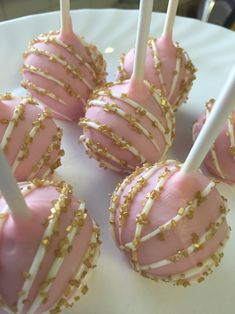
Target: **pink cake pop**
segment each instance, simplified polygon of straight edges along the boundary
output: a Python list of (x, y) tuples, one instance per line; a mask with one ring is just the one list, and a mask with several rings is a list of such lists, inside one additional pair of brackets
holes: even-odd
[(210, 273), (213, 265), (217, 266), (223, 254), (222, 248), (228, 236), (228, 226), (225, 219), (227, 210), (224, 200), (219, 194), (215, 187), (215, 183), (207, 178), (199, 171), (185, 176), (181, 174), (180, 169), (181, 165), (174, 161), (168, 161), (150, 166), (139, 168), (119, 185), (113, 195), (110, 209), (111, 213), (110, 223), (112, 224), (114, 237), (119, 247), (131, 261), (133, 268), (144, 276), (154, 279), (161, 279), (165, 281), (172, 281), (176, 284), (187, 286), (193, 278), (200, 282)]
[[(37, 180), (20, 186), (22, 195), (19, 191), (21, 201), (11, 189), (7, 196), (5, 189), (1, 187), (4, 196), (8, 204), (0, 197), (0, 215), (1, 219), (0, 230), (0, 314), (7, 313), (29, 314), (50, 312), (51, 313), (59, 313), (64, 309), (72, 306), (88, 289), (86, 282), (89, 271), (95, 267), (95, 262), (99, 252), (99, 229), (87, 212), (83, 202), (75, 199), (71, 187), (64, 182), (56, 183)], [(21, 206), (25, 207), (23, 212)], [(14, 201), (18, 198), (18, 202)]]
[(143, 80), (143, 74), (146, 46), (152, 7), (151, 1), (146, 1), (146, 5), (149, 5), (148, 11), (141, 13), (138, 27), (137, 44), (137, 51), (134, 70), (131, 80), (109, 84), (102, 88), (95, 90), (88, 102), (85, 117), (81, 119), (80, 124), (84, 129), (84, 133), (80, 138), (86, 149), (88, 154), (100, 162), (101, 166), (117, 171), (129, 172), (137, 166), (142, 164), (148, 161), (152, 163), (160, 159), (164, 156), (171, 145), (175, 130), (175, 125), (174, 114), (169, 104), (160, 91), (156, 89), (146, 81)]
[(23, 181), (30, 180), (36, 177), (43, 178), (48, 176), (53, 173), (54, 169), (60, 166), (60, 158), (63, 154), (63, 150), (61, 150), (60, 146), (62, 134), (62, 130), (59, 129), (51, 118), (51, 114), (48, 110), (42, 111), (32, 97), (15, 97), (9, 93), (4, 95), (0, 96), (0, 145), (3, 150), (8, 161), (18, 181)]
[(182, 166), (177, 161), (168, 161), (139, 168), (122, 182), (117, 187), (111, 199), (110, 213), (111, 212), (110, 222), (113, 228), (113, 235), (119, 248), (125, 252), (135, 270), (147, 277), (158, 280), (170, 281), (177, 285), (187, 286), (192, 281), (202, 282), (212, 271), (212, 267), (218, 265), (223, 255), (222, 249), (229, 235), (229, 228), (226, 221), (227, 206), (225, 200), (215, 188), (216, 183), (211, 181), (198, 170), (197, 170), (211, 146), (232, 107), (222, 105), (230, 102), (235, 96), (235, 67), (202, 130), (199, 135), (185, 162)]
[(22, 68), (23, 80), (21, 84), (26, 89), (43, 104), (49, 107), (53, 110), (55, 117), (71, 121), (73, 120), (77, 121), (84, 112), (84, 106), (92, 90), (99, 85), (105, 82), (106, 73), (105, 71), (106, 67), (105, 62), (101, 54), (94, 45), (87, 44), (84, 39), (73, 32), (71, 19), (69, 12), (69, 0), (61, 1), (61, 21), (62, 27), (60, 32), (51, 32), (47, 34), (42, 34), (31, 41), (28, 48), (24, 54), (24, 64)]
[[(206, 157), (204, 161), (204, 164), (209, 171), (217, 178), (227, 183), (231, 184), (235, 183), (235, 139), (234, 141), (235, 128), (234, 124), (235, 118), (235, 110), (229, 116), (226, 123), (223, 128)], [(210, 113), (214, 102), (212, 98), (206, 105), (206, 111), (202, 113), (193, 127), (193, 140), (195, 141), (199, 133)]]
[[(180, 105), (185, 101), (186, 101), (194, 79), (196, 70), (187, 53), (183, 49), (179, 47), (178, 43), (173, 43), (172, 38), (172, 31), (176, 12), (178, 5), (178, 0), (169, 0), (166, 20), (163, 33), (159, 39), (151, 38), (148, 41), (147, 51), (145, 65), (145, 79), (147, 80), (157, 88), (160, 89), (167, 98), (174, 110), (177, 110)], [(118, 68), (117, 79), (125, 80), (130, 78), (133, 68), (135, 50), (131, 49), (127, 54), (123, 54), (120, 59), (120, 64)]]

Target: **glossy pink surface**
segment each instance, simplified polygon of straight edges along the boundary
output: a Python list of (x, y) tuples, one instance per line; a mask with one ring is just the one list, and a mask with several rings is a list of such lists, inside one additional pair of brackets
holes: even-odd
[[(177, 223), (175, 227), (163, 232), (164, 240), (155, 236), (139, 245), (137, 251), (138, 262), (140, 266), (152, 264), (168, 258), (192, 245), (192, 235), (195, 234), (200, 238), (206, 233), (214, 222), (218, 219), (221, 214), (221, 206), (224, 206), (224, 201), (216, 189), (214, 188), (204, 200), (194, 210), (193, 216), (190, 220), (187, 216), (182, 217)], [(171, 174), (165, 183), (161, 192), (160, 196), (156, 198), (148, 216), (149, 223), (144, 224), (140, 237), (146, 236), (164, 224), (172, 220), (178, 213), (178, 209), (187, 207), (190, 201), (194, 199), (198, 192), (203, 190), (210, 182), (208, 178), (198, 171), (196, 173), (184, 175), (177, 170), (172, 168), (172, 164), (168, 164), (166, 168), (171, 169)], [(115, 225), (114, 223), (115, 236), (118, 246), (123, 245), (132, 241), (136, 230), (136, 216), (141, 213), (143, 206), (143, 202), (148, 194), (155, 188), (158, 178), (165, 170), (165, 166), (160, 166), (147, 181), (147, 183), (135, 196), (127, 209), (128, 213), (125, 223), (121, 229), (121, 240), (118, 232), (120, 209), (124, 202), (128, 193), (138, 180), (146, 171), (144, 171), (133, 179), (125, 187), (121, 194), (115, 214)], [(176, 262), (172, 262), (167, 265), (156, 268), (146, 270), (147, 274), (155, 277), (166, 278), (169, 276), (183, 273), (191, 269), (196, 268), (199, 262), (203, 262), (213, 254), (215, 253), (225, 239), (228, 233), (228, 226), (226, 220), (218, 227), (218, 230), (212, 238), (206, 241), (205, 245), (200, 249), (191, 253), (188, 257), (183, 257)], [(125, 251), (128, 258), (130, 258), (130, 253)], [(196, 277), (200, 275), (199, 270)]]
[[(44, 74), (34, 73), (26, 69), (23, 70), (23, 79), (32, 83), (38, 88), (41, 88), (54, 95), (53, 97), (45, 93), (41, 93), (34, 88), (29, 86), (25, 86), (32, 95), (45, 105), (51, 108), (57, 118), (73, 121), (77, 121), (84, 112), (84, 106), (92, 90), (105, 81), (105, 63), (102, 56), (95, 46), (89, 45), (81, 38), (77, 37), (72, 31), (67, 33), (52, 33), (41, 35), (34, 41), (30, 45), (25, 55), (24, 65), (36, 68), (45, 73)], [(62, 45), (55, 41), (57, 40), (63, 43)]]
[[(116, 96), (114, 98), (107, 95), (103, 96), (97, 96), (96, 91), (91, 99), (94, 103), (86, 109), (85, 118), (90, 121), (94, 121), (100, 125), (104, 125), (111, 129), (113, 133), (124, 139), (144, 157), (144, 162), (148, 162), (153, 163), (163, 158), (164, 151), (168, 149), (165, 139), (165, 134), (159, 130), (159, 128), (153, 127), (152, 121), (145, 115), (137, 112), (135, 108), (131, 107), (120, 95), (127, 94), (128, 98), (141, 106), (142, 109), (149, 112), (157, 119), (164, 129), (174, 130), (174, 114), (169, 107), (169, 114), (170, 116), (167, 127), (167, 120), (163, 109), (151, 92), (150, 88), (143, 83), (126, 81), (121, 83), (117, 83), (105, 90)], [(140, 160), (131, 152), (128, 149), (122, 148), (111, 139), (103, 133), (93, 128), (84, 127), (84, 135), (86, 139), (89, 139), (96, 143), (100, 143), (104, 147), (113, 155), (119, 159), (125, 161), (126, 165), (131, 165), (133, 168), (141, 164)], [(139, 123), (152, 137), (152, 142), (149, 136), (131, 126), (130, 121), (128, 121), (113, 111), (108, 111), (104, 108), (95, 104), (96, 101), (100, 101), (106, 104), (117, 105), (128, 118)], [(129, 171), (124, 166), (122, 167), (113, 161), (106, 159), (96, 151), (96, 158), (99, 160), (108, 160), (112, 166), (117, 167), (117, 171)], [(158, 149), (154, 146), (153, 141), (158, 144)], [(157, 95), (160, 99), (160, 94)], [(171, 137), (170, 142), (173, 141)]]
[[(10, 165), (13, 166), (17, 158), (18, 153), (22, 150), (24, 150), (28, 147), (28, 152), (26, 157), (20, 160), (14, 172), (17, 179), (17, 181), (26, 181), (33, 171), (34, 166), (36, 166), (43, 155), (47, 153), (47, 149), (52, 143), (54, 137), (58, 135), (58, 129), (55, 123), (51, 118), (47, 118), (42, 121), (42, 126), (32, 139), (28, 146), (25, 145), (26, 138), (34, 126), (34, 122), (37, 121), (40, 116), (43, 112), (38, 105), (29, 103), (26, 98), (13, 97), (9, 100), (0, 100), (0, 121), (10, 121), (17, 106), (23, 102), (26, 102), (23, 106), (24, 110), (24, 114), (15, 125), (11, 134), (10, 135), (10, 139), (5, 154)], [(60, 146), (60, 140), (58, 140), (51, 150), (49, 156), (42, 166), (32, 177), (43, 177), (46, 172), (58, 161), (60, 160), (61, 151)], [(0, 143), (2, 148), (4, 148), (3, 138), (9, 123), (0, 123)]]
[[(31, 210), (31, 217), (26, 219), (17, 217), (15, 218), (9, 214), (2, 226), (0, 230), (0, 295), (8, 305), (16, 304), (18, 298), (18, 294), (22, 287), (24, 280), (22, 274), (29, 271), (31, 265), (35, 255), (42, 240), (45, 229), (43, 225), (51, 213), (50, 210), (53, 206), (54, 202), (59, 196), (58, 190), (55, 186), (51, 185), (38, 188), (30, 192), (25, 198), (27, 204)], [(79, 233), (73, 239), (71, 251), (64, 256), (62, 265), (59, 270), (59, 272), (48, 293), (48, 300), (45, 305), (40, 306), (36, 313), (43, 313), (53, 306), (59, 300), (68, 284), (69, 280), (73, 278), (79, 269), (90, 243), (93, 228), (92, 221), (88, 215)], [(41, 264), (29, 293), (23, 313), (27, 313), (29, 306), (38, 294), (42, 283), (44, 282), (55, 258), (55, 252), (58, 250), (60, 242), (66, 234), (66, 227), (72, 223), (75, 211), (78, 207), (80, 202), (72, 198), (72, 202), (70, 206), (66, 211), (62, 211), (58, 226), (58, 231), (53, 237), (50, 245), (47, 250), (46, 255)], [(0, 198), (0, 213), (4, 206), (4, 201)]]

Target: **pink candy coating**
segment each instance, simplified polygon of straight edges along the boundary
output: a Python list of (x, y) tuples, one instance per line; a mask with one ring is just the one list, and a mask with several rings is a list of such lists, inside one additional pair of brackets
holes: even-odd
[(95, 46), (87, 44), (82, 37), (77, 37), (72, 31), (67, 33), (59, 32), (51, 32), (47, 34), (43, 34), (32, 40), (28, 48), (24, 54), (24, 64), (22, 68), (23, 81), (22, 86), (26, 88), (32, 95), (45, 105), (51, 108), (54, 113), (55, 117), (66, 120), (73, 121), (77, 121), (83, 114), (85, 104), (92, 90), (99, 85), (105, 82), (106, 73), (105, 71), (106, 67), (105, 62), (101, 54)]
[(165, 281), (171, 281), (178, 285), (186, 286), (193, 280), (200, 282), (212, 271), (211, 267), (218, 264), (222, 256), (221, 247), (227, 239), (229, 230), (226, 220), (226, 207), (224, 198), (220, 196), (215, 187), (215, 183), (211, 181), (199, 171), (191, 174), (183, 174), (179, 171), (180, 165), (174, 161), (167, 161), (148, 167), (139, 168), (118, 186), (112, 196), (110, 210), (111, 214), (110, 222), (113, 227), (113, 234), (118, 247), (122, 249), (130, 261), (134, 269), (143, 275), (155, 279), (161, 279)]
[(111, 169), (116, 171), (129, 172), (133, 170), (137, 166), (147, 162), (152, 163), (163, 158), (172, 143), (175, 130), (175, 121), (174, 114), (169, 104), (159, 91), (154, 88), (147, 82), (140, 82), (133, 80), (110, 84), (102, 88), (95, 91), (89, 100), (86, 110), (85, 118), (80, 120), (80, 125), (83, 127), (84, 133), (81, 139), (89, 155), (93, 157), (98, 161), (102, 167)]
[[(171, 38), (167, 37), (160, 37), (159, 39), (151, 38), (149, 39), (146, 53), (145, 72), (145, 79), (147, 80), (157, 88), (161, 90), (167, 98), (175, 111), (184, 101), (186, 101), (194, 79), (196, 70), (188, 56), (184, 51), (184, 50), (177, 45), (173, 44)], [(118, 68), (117, 79), (125, 80), (131, 77), (133, 71), (134, 59), (134, 49), (131, 49), (127, 54), (123, 54), (120, 60), (120, 64)]]
[[(43, 182), (37, 181), (38, 186), (34, 186), (26, 192), (25, 200), (31, 211), (30, 217), (16, 217), (7, 212), (0, 226), (0, 298), (3, 303), (0, 313), (11, 313), (10, 308), (14, 306), (17, 313), (28, 313), (33, 303), (39, 297), (39, 302), (32, 313), (43, 313), (49, 310), (62, 310), (66, 304), (74, 303), (78, 295), (86, 294), (87, 288), (84, 280), (89, 269), (93, 267), (96, 256), (99, 249), (98, 228), (86, 212), (84, 204), (73, 197), (71, 187), (64, 183), (57, 184), (50, 182)], [(33, 261), (40, 259), (39, 249), (44, 256), (34, 271), (30, 270)], [(4, 199), (0, 199), (0, 213), (2, 216), (5, 205)], [(51, 271), (56, 268), (55, 262), (62, 262), (56, 272)], [(22, 285), (32, 280), (27, 288)], [(64, 303), (60, 301), (64, 298)]]
[[(235, 111), (233, 111), (229, 117), (227, 122), (224, 126), (222, 130), (216, 140), (213, 146), (207, 155), (204, 161), (204, 164), (209, 172), (214, 176), (220, 180), (225, 182), (231, 184), (235, 183), (235, 144), (234, 140), (235, 128), (234, 124), (235, 118)], [(213, 105), (214, 100), (210, 100), (206, 105), (206, 111), (201, 114), (198, 119), (195, 123), (193, 127), (193, 139), (195, 140), (204, 124), (208, 115), (209, 115)]]
[(0, 97), (0, 144), (11, 167), (18, 181), (24, 181), (38, 177), (38, 178), (46, 176), (52, 173), (60, 164), (60, 156), (64, 153), (60, 148), (62, 133), (51, 118), (51, 114), (47, 111), (42, 111), (31, 96), (22, 98), (7, 94)]

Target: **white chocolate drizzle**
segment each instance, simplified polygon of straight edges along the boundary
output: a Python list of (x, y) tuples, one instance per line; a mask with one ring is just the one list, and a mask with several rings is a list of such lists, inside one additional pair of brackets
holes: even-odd
[(31, 53), (41, 56), (43, 56), (47, 57), (50, 61), (55, 62), (56, 62), (64, 67), (65, 67), (66, 71), (70, 72), (74, 78), (77, 78), (82, 82), (90, 89), (94, 88), (90, 85), (90, 84), (81, 74), (81, 72), (79, 68), (72, 66), (63, 58), (51, 52), (41, 49), (32, 47), (32, 48), (24, 53), (24, 56), (26, 56), (30, 54)]
[(21, 161), (25, 158), (25, 152), (27, 148), (30, 144), (32, 140), (35, 136), (40, 130), (40, 123), (44, 121), (44, 120), (48, 118), (47, 114), (48, 113), (44, 112), (39, 116), (38, 120), (39, 124), (35, 125), (28, 133), (28, 138), (26, 134), (26, 136), (28, 140), (21, 148), (18, 153), (11, 167), (13, 172), (15, 172), (19, 166)]
[(143, 276), (150, 278), (156, 281), (160, 279), (165, 282), (172, 282), (176, 285), (178, 286), (183, 285), (181, 286), (187, 287), (191, 283), (196, 281), (199, 283), (205, 280), (205, 278), (213, 272), (212, 267), (217, 267), (219, 264), (224, 255), (223, 253), (223, 249), (229, 239), (230, 231), (228, 231), (228, 233), (224, 241), (220, 243), (216, 251), (216, 252), (211, 255), (205, 260), (203, 262), (199, 262), (195, 267), (188, 270), (183, 273), (167, 276), (158, 276), (157, 279), (154, 275), (148, 274), (144, 270), (141, 272)]
[[(67, 103), (63, 100), (57, 96), (53, 93), (49, 91), (48, 90), (41, 87), (39, 87), (34, 84), (28, 80), (25, 80), (21, 82), (21, 86), (27, 89), (30, 89), (35, 92), (39, 94), (39, 95), (43, 95), (48, 97), (55, 101), (60, 103), (62, 105), (67, 105)], [(62, 115), (61, 113), (60, 115)]]
[(130, 118), (128, 114), (117, 106), (114, 102), (114, 104), (105, 103), (107, 102), (100, 100), (90, 100), (88, 106), (99, 106), (105, 108), (105, 110), (116, 113), (119, 116), (123, 118), (123, 119), (132, 123), (133, 129), (138, 132), (136, 133), (141, 133), (145, 135), (152, 143), (156, 150), (158, 151), (160, 150), (158, 145), (156, 141), (154, 139), (151, 133), (145, 128), (133, 117)]
[[(58, 273), (61, 268), (64, 261), (64, 257), (65, 256), (61, 255), (56, 256), (50, 269), (45, 280), (48, 284), (43, 288), (42, 288), (40, 292), (34, 300), (29, 309), (27, 314), (31, 314), (35, 313), (38, 308), (43, 302), (44, 296), (47, 295)], [(69, 252), (70, 248), (77, 233), (77, 226), (74, 222), (71, 227), (67, 233), (67, 240), (65, 245), (63, 249), (64, 251)], [(39, 257), (43, 255), (44, 259), (46, 252), (47, 248), (46, 248), (41, 245), (38, 250), (38, 251), (35, 255), (34, 261), (33, 260), (32, 267), (35, 260), (36, 261), (40, 260), (40, 264), (39, 264), (33, 269), (31, 268), (29, 272), (31, 274), (37, 274), (36, 271), (39, 267), (42, 261)], [(55, 225), (58, 221), (60, 216), (58, 216), (54, 221), (50, 221), (48, 227), (45, 231), (43, 238), (47, 238), (51, 239), (53, 233), (52, 230), (54, 229)], [(82, 214), (85, 214), (85, 203), (81, 202), (78, 209)], [(27, 290), (27, 294), (28, 294), (32, 286)], [(62, 201), (61, 195), (58, 202)], [(75, 222), (79, 223), (79, 219), (77, 222), (75, 218)]]
[[(153, 125), (158, 128), (162, 135), (168, 147), (172, 144), (171, 132), (166, 132), (165, 128), (155, 116), (150, 112), (142, 105), (131, 99), (125, 94), (119, 95), (110, 91), (109, 96), (112, 98), (119, 99), (123, 101), (130, 106), (136, 110), (136, 112), (139, 112), (143, 114), (151, 121), (152, 125)], [(171, 117), (166, 112), (166, 116), (165, 116), (168, 128), (172, 123), (172, 115)], [(159, 103), (161, 102), (158, 96), (159, 96), (156, 92), (152, 93), (155, 100)], [(106, 96), (105, 92), (101, 91), (99, 93), (98, 91), (98, 96)], [(150, 85), (145, 80), (145, 84), (150, 88)], [(89, 105), (90, 101), (88, 104)]]
[[(134, 253), (135, 255), (136, 249), (136, 243), (139, 243), (141, 238), (141, 234), (143, 229), (143, 225), (147, 222), (148, 216), (155, 202), (155, 198), (160, 194), (163, 188), (168, 179), (172, 174), (167, 167), (165, 171), (166, 175), (162, 175), (160, 176), (156, 185), (149, 195), (148, 194), (146, 202), (142, 210), (138, 216), (138, 218), (136, 222), (136, 227), (133, 240), (132, 242), (128, 243), (123, 246), (121, 244), (120, 248), (122, 249), (126, 248), (131, 249), (132, 253)], [(139, 266), (140, 265), (136, 265), (138, 270)]]
[[(58, 140), (60, 143), (62, 136), (62, 132), (59, 128), (58, 131), (57, 135), (53, 137), (53, 141), (47, 148), (45, 153), (40, 159), (32, 168), (31, 173), (27, 179), (27, 181), (29, 181), (38, 176), (38, 174), (44, 166), (45, 167), (50, 161), (51, 155), (55, 149), (59, 149), (60, 145), (59, 147)], [(60, 158), (63, 153), (61, 153), (58, 157), (53, 163), (50, 168), (46, 170), (42, 176), (43, 179), (47, 177), (54, 172), (52, 171), (57, 168), (61, 163)]]
[(37, 67), (28, 65), (23, 65), (22, 67), (22, 71), (25, 72), (29, 72), (35, 74), (51, 81), (57, 84), (57, 85), (65, 90), (68, 95), (82, 101), (83, 105), (87, 104), (85, 98), (81, 97), (81, 95), (77, 93), (70, 84), (64, 81), (58, 79), (53, 76), (48, 72), (41, 69)]
[[(152, 238), (162, 232), (166, 230), (170, 230), (172, 227), (172, 220), (174, 224), (175, 223), (178, 223), (182, 218), (186, 216), (193, 210), (198, 206), (198, 201), (196, 198), (191, 201), (190, 200), (190, 205), (189, 205), (184, 208), (182, 208), (180, 214), (178, 214), (175, 216), (169, 221), (162, 225), (158, 228), (147, 235), (146, 235), (139, 239), (140, 242), (144, 242)], [(207, 197), (211, 191), (215, 188), (216, 184), (215, 182), (211, 181), (200, 194), (200, 197), (203, 199)], [(128, 247), (128, 244), (124, 245)]]
[[(66, 44), (65, 42), (54, 36), (58, 34), (58, 32), (51, 32), (47, 34), (42, 34), (37, 37), (38, 38), (33, 39), (31, 43), (29, 48), (30, 48), (36, 43), (40, 42), (44, 42), (60, 46), (64, 48), (65, 49), (77, 59), (79, 63), (83, 64), (92, 75), (95, 80), (97, 77), (96, 71), (93, 69), (97, 67), (95, 62), (89, 62), (84, 59), (80, 54), (76, 52), (75, 48), (71, 45)], [(88, 47), (89, 50), (89, 44), (87, 47)]]
[[(76, 275), (66, 288), (62, 297), (58, 302), (59, 307), (58, 305), (54, 310), (58, 312), (58, 310), (62, 310), (64, 308), (72, 307), (76, 301), (78, 301), (82, 295), (86, 294), (87, 288), (86, 281), (87, 283), (88, 278), (91, 274), (91, 270), (95, 268), (97, 259), (99, 255), (99, 251), (100, 250), (96, 249), (99, 235), (99, 230), (97, 226), (93, 220), (93, 231), (90, 243), (89, 248), (80, 267), (77, 271)], [(69, 299), (73, 299), (71, 303), (69, 303)]]
[(178, 82), (179, 76), (181, 65), (181, 58), (177, 57), (176, 60), (176, 67), (174, 71), (173, 72), (173, 79), (172, 81), (170, 90), (167, 97), (168, 97), (169, 101), (173, 95), (175, 91), (177, 82)]
[(193, 242), (189, 247), (177, 252), (176, 254), (171, 256), (167, 258), (151, 264), (146, 265), (142, 265), (139, 267), (143, 270), (147, 270), (160, 268), (160, 267), (168, 265), (180, 260), (180, 259), (188, 256), (198, 250), (206, 244), (206, 242), (210, 240), (216, 233), (221, 225), (225, 222), (226, 216), (225, 214), (221, 214), (218, 218), (214, 223), (212, 230), (209, 225), (209, 230), (202, 235), (196, 244), (196, 246)]
[[(90, 91), (96, 86), (105, 82), (106, 72), (106, 65), (104, 59), (95, 46), (87, 44), (82, 38), (78, 37), (78, 38), (82, 43), (84, 47), (84, 55), (77, 51), (76, 47), (70, 44), (69, 44), (58, 38), (60, 32), (48, 32), (50, 33), (40, 35), (36, 38), (32, 40), (24, 54), (25, 63), (22, 68), (22, 72), (29, 72), (42, 77), (47, 80), (54, 82), (67, 93), (67, 95), (76, 99), (85, 106), (86, 100), (80, 93), (80, 84), (71, 86), (69, 83), (59, 79), (52, 73), (37, 67), (32, 64), (27, 64), (27, 58), (31, 53), (39, 57), (44, 57), (48, 58), (48, 61), (54, 63), (54, 66), (59, 65), (64, 67), (72, 79), (79, 79), (82, 84)], [(39, 96), (47, 96), (61, 104), (67, 105), (67, 103), (52, 91), (38, 86), (30, 81), (26, 80), (26, 81), (21, 82), (21, 86), (27, 89), (32, 90)], [(46, 44), (50, 44), (54, 47), (60, 48), (62, 52), (57, 54), (49, 50), (39, 48), (37, 44), (42, 42)], [(71, 61), (71, 63), (63, 56), (63, 51), (67, 53), (77, 62), (75, 66)], [(90, 76), (90, 81), (85, 78), (85, 73), (83, 69), (85, 69)], [(65, 120), (69, 120), (67, 116)]]
[(89, 119), (83, 118), (85, 119), (81, 119), (80, 124), (82, 126), (88, 127), (96, 130), (100, 132), (106, 136), (111, 140), (112, 140), (114, 144), (120, 145), (123, 149), (125, 149), (134, 155), (140, 163), (144, 163), (146, 160), (144, 156), (129, 142), (123, 138), (120, 137), (115, 133), (109, 127), (102, 125), (97, 122), (88, 120)]
[[(143, 225), (138, 223), (137, 224), (136, 229), (134, 237), (133, 242), (125, 244), (125, 246), (120, 246), (121, 250), (122, 249), (126, 248), (135, 249), (135, 246), (132, 244), (135, 243), (138, 238), (138, 242), (139, 241), (141, 240), (140, 236), (142, 229)], [(140, 187), (142, 182), (146, 182), (155, 172), (158, 168), (158, 167), (157, 163), (155, 165), (144, 173), (141, 177)], [(154, 201), (151, 196), (150, 196), (143, 209), (140, 215), (140, 217), (147, 217), (149, 212), (150, 211)], [(162, 187), (167, 178), (163, 177), (165, 178), (162, 178), (153, 191), (159, 192), (161, 185)], [(140, 188), (137, 184), (133, 186), (133, 188), (129, 191), (135, 195), (139, 192)], [(121, 244), (121, 236), (122, 228), (121, 215), (119, 218), (120, 223), (119, 224), (119, 240)], [(176, 170), (176, 167), (175, 169), (171, 169), (172, 171)]]
[[(124, 190), (131, 181), (142, 172), (143, 172), (139, 179), (136, 183), (129, 191), (129, 193), (127, 194), (125, 199), (128, 200), (129, 199), (128, 195), (130, 193), (134, 195), (139, 192), (144, 186), (148, 179), (150, 179), (157, 169), (163, 165), (163, 162), (161, 162), (150, 166), (144, 165), (144, 169), (142, 168), (138, 168), (119, 185), (117, 187), (114, 192), (113, 196), (112, 196), (109, 210), (110, 212), (110, 221), (111, 225), (114, 225), (115, 219), (115, 212), (117, 205), (120, 201), (120, 197)], [(119, 218), (119, 241), (121, 244), (121, 228), (125, 222), (126, 218), (128, 214), (126, 207), (124, 213), (122, 208), (120, 209)], [(168, 160), (166, 165), (170, 165), (172, 161)], [(114, 236), (114, 226), (112, 229)], [(123, 203), (124, 207), (125, 207), (125, 202)], [(124, 221), (122, 217), (122, 216), (124, 216)]]
[[(172, 144), (172, 139), (175, 135), (175, 123), (174, 114), (170, 108), (171, 108), (169, 103), (162, 95), (160, 91), (155, 89), (148, 81), (145, 81), (145, 83), (151, 90), (153, 95), (160, 105), (161, 110), (165, 117), (167, 125), (167, 129), (164, 130), (164, 133), (162, 133), (163, 137), (164, 137), (167, 144), (167, 145), (163, 154), (162, 157), (164, 157), (168, 149)], [(167, 131), (168, 129), (168, 133)]]
[(161, 88), (164, 94), (167, 95), (166, 88), (166, 83), (165, 85), (161, 69), (161, 63), (159, 59), (158, 53), (156, 45), (156, 40), (152, 38), (148, 40), (148, 47), (152, 50), (152, 54), (154, 66), (154, 68), (156, 75), (157, 75), (161, 85)]
[(100, 162), (100, 166), (106, 169), (108, 168), (115, 171), (120, 171), (120, 167), (116, 167), (111, 163), (103, 159), (100, 160), (99, 155), (104, 157), (118, 165), (122, 168), (123, 167), (127, 167), (130, 171), (135, 169), (130, 165), (126, 164), (125, 160), (122, 160), (113, 155), (109, 152), (100, 144), (95, 143), (90, 139), (86, 138), (84, 135), (80, 135), (80, 140), (83, 144), (86, 149), (87, 154), (94, 158), (95, 159)]
[(1, 148), (5, 151), (8, 144), (8, 142), (15, 127), (17, 122), (18, 122), (21, 116), (24, 111), (23, 105), (22, 103), (17, 106), (16, 106), (14, 111), (13, 114), (12, 118), (9, 122), (6, 129), (1, 141)]
[[(137, 167), (135, 170), (120, 183), (116, 186), (115, 190), (111, 198), (110, 208), (109, 209), (110, 215), (110, 219), (109, 221), (112, 227), (111, 230), (114, 241), (117, 243), (118, 247), (119, 245), (115, 236), (115, 227), (114, 229), (115, 220), (116, 208), (120, 201), (120, 197), (122, 193), (127, 186), (135, 176), (139, 175), (143, 170), (142, 169), (142, 168)], [(119, 225), (121, 220), (121, 215), (119, 215)], [(152, 170), (154, 166), (150, 166), (152, 167), (149, 167), (150, 171)], [(120, 231), (119, 233), (119, 241), (120, 239)]]

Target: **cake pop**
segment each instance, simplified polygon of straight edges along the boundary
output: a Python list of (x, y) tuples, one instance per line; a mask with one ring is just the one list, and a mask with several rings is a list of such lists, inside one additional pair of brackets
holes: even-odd
[(42, 110), (31, 96), (21, 97), (17, 97), (8, 93), (0, 97), (0, 145), (3, 150), (8, 161), (11, 166), (12, 170), (18, 181), (24, 181), (32, 179), (36, 177), (43, 178), (48, 176), (61, 164), (60, 159), (64, 152), (60, 147), (62, 134), (62, 130), (58, 128), (52, 119), (51, 113), (47, 110)]
[(24, 53), (24, 63), (22, 69), (23, 80), (21, 84), (26, 89), (43, 104), (51, 108), (55, 117), (66, 120), (73, 121), (77, 121), (84, 111), (84, 107), (89, 96), (92, 90), (99, 85), (105, 82), (106, 72), (106, 67), (105, 62), (101, 54), (96, 47), (85, 42), (84, 38), (78, 36), (73, 32), (71, 19), (69, 11), (69, 0), (61, 0), (61, 32), (50, 32), (46, 34), (42, 34), (35, 38), (31, 41), (28, 48)]
[[(233, 111), (229, 116), (226, 123), (214, 143), (206, 157), (204, 161), (204, 164), (209, 171), (213, 175), (220, 180), (225, 182), (231, 184), (235, 183), (235, 148), (234, 133), (235, 131), (234, 126), (235, 112)], [(210, 113), (213, 106), (215, 100), (211, 99), (211, 100), (207, 102), (205, 112), (203, 112), (195, 123), (193, 127), (193, 140), (195, 140), (204, 124)]]
[[(97, 225), (90, 217), (83, 202), (74, 198), (71, 186), (63, 182), (58, 183), (37, 179), (30, 183), (20, 184), (21, 194), (16, 183), (11, 184), (13, 178), (8, 176), (9, 171), (3, 168), (3, 155), (0, 155), (1, 172), (6, 180), (1, 180), (0, 185), (2, 193), (6, 201), (0, 197), (0, 213), (2, 221), (0, 225), (0, 313), (6, 313), (29, 314), (50, 312), (51, 313), (59, 313), (64, 309), (72, 306), (84, 294), (88, 291), (87, 282), (87, 275), (94, 266), (99, 252), (99, 230)], [(7, 169), (6, 160), (4, 165)]]
[(145, 2), (149, 6), (147, 10), (140, 11), (140, 17), (138, 27), (136, 46), (137, 52), (135, 62), (135, 67), (131, 79), (127, 81), (112, 83), (94, 91), (88, 102), (86, 109), (85, 117), (80, 120), (80, 125), (84, 128), (84, 133), (80, 138), (86, 149), (88, 154), (98, 160), (103, 168), (109, 168), (116, 171), (129, 172), (137, 166), (142, 164), (148, 161), (152, 163), (163, 158), (171, 145), (174, 137), (175, 129), (175, 121), (174, 114), (166, 98), (148, 82), (143, 80), (143, 74), (146, 46), (152, 7), (152, 1)]
[(222, 250), (229, 236), (229, 229), (226, 219), (227, 207), (225, 198), (221, 196), (215, 187), (216, 183), (204, 175), (198, 169), (232, 108), (231, 104), (225, 108), (224, 103), (230, 103), (235, 96), (235, 67), (200, 133), (183, 165), (175, 161), (166, 161), (152, 165), (148, 165), (138, 168), (117, 187), (112, 196), (110, 210), (111, 214), (110, 219), (114, 238), (119, 248), (124, 251), (134, 269), (146, 277), (156, 280), (170, 281), (177, 285), (187, 286), (193, 281), (202, 282), (212, 271), (213, 266), (217, 266), (223, 256)]
[[(167, 98), (173, 109), (177, 110), (180, 105), (185, 101), (186, 101), (194, 79), (196, 70), (188, 55), (179, 45), (180, 44), (172, 42), (172, 33), (174, 21), (178, 5), (178, 0), (169, 0), (167, 14), (164, 29), (161, 37), (157, 39), (155, 38), (149, 38), (147, 48), (145, 67), (145, 79), (147, 80), (163, 93)], [(135, 54), (135, 50), (131, 49), (128, 53), (121, 56), (117, 74), (117, 79), (125, 80), (130, 78), (133, 68)]]

